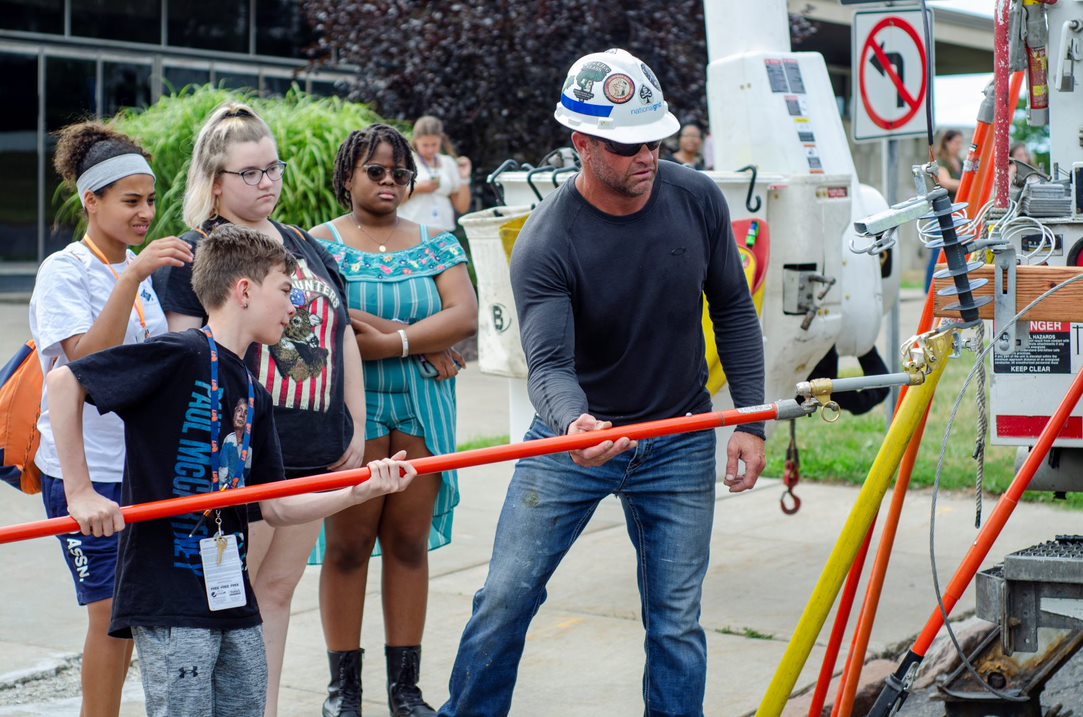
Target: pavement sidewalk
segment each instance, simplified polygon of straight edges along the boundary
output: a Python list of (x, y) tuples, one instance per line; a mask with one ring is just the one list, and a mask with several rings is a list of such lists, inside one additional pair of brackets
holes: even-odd
[[(709, 663), (706, 715), (734, 717), (756, 710), (857, 496), (857, 488), (803, 482), (797, 490), (803, 501), (799, 514), (784, 516), (777, 505), (782, 488), (778, 480), (763, 479), (752, 493), (734, 496), (721, 491), (717, 500), (711, 563), (705, 582), (702, 622), (707, 632)], [(513, 707), (515, 715), (577, 717), (640, 714), (643, 641), (633, 552), (618, 501), (607, 498), (552, 580), (548, 599), (530, 629)], [(35, 674), (50, 673), (80, 651), (86, 624), (85, 611), (76, 606), (72, 587), (54, 538), (0, 547), (0, 715), (78, 715), (77, 674), (38, 684), (57, 686), (44, 694), (15, 684)], [(428, 700), (437, 705), (446, 698), (448, 676), (461, 632), (469, 615), (472, 595), (485, 578), (497, 516), (512, 472), (509, 463), (461, 471), (462, 502), (456, 514), (454, 543), (431, 554), (431, 590), (421, 683)], [(911, 639), (922, 628), (934, 606), (928, 553), (930, 493), (918, 491), (909, 496), (871, 643), (870, 654)], [(317, 602), (318, 568), (308, 568), (294, 600), (280, 708), (281, 716), (318, 714), (328, 676)], [(507, 434), (507, 381), (482, 374), (472, 364), (459, 381), (460, 441)], [(1079, 533), (1079, 515), (1047, 505), (1021, 504), (995, 548), (990, 565), (1012, 551), (1066, 533)], [(948, 580), (974, 538), (972, 498), (942, 494), (937, 507), (937, 556), (942, 581)], [(365, 705), (368, 714), (385, 714), (382, 621), (379, 609), (379, 575), (370, 576), (364, 641), (369, 653), (364, 667)], [(44, 518), (40, 499), (4, 488), (0, 523), (7, 524)], [(8, 355), (25, 336), (25, 306), (0, 305), (0, 356)], [(799, 688), (814, 683), (820, 666), (828, 625), (798, 681)], [(144, 714), (137, 675), (130, 676), (122, 715)], [(956, 613), (972, 608), (973, 596), (967, 593)]]

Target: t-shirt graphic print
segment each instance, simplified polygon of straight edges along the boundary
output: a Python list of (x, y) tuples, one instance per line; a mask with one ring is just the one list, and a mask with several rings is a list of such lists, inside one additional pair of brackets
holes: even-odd
[(298, 259), (298, 267), (292, 279), (291, 299), (295, 312), (279, 343), (268, 348), (260, 345), (255, 349), (259, 383), (267, 388), (276, 406), (311, 411), (326, 412), (330, 406), (335, 362), (333, 352), (339, 349), (334, 339), (339, 318), (340, 297), (335, 287), (311, 270), (304, 259)]

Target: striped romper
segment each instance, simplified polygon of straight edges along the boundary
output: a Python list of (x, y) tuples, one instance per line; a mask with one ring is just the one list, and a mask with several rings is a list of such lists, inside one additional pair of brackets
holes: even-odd
[[(335, 258), (346, 281), (348, 306), (386, 319), (412, 324), (441, 311), (443, 305), (434, 278), (444, 271), (467, 260), (463, 248), (452, 234), (442, 233), (430, 238), (427, 226), (420, 226), (421, 244), (407, 250), (383, 254), (366, 253), (344, 244), (335, 226), (328, 221), (325, 225), (335, 238), (336, 242), (319, 242)], [(456, 403), (454, 378), (439, 382), (422, 375), (417, 355), (362, 362), (366, 395), (366, 440), (377, 438), (396, 430), (412, 435), (424, 436), (427, 449), (434, 455), (455, 452)], [(450, 544), (453, 510), (459, 499), (456, 471), (443, 472), (441, 488), (436, 500), (429, 542), (430, 550)], [(324, 543), (322, 534), (313, 557), (322, 563)]]

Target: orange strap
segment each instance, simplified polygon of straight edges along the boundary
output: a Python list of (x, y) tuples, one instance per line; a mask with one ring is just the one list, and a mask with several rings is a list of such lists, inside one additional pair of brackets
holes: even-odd
[[(97, 258), (112, 272), (118, 282), (121, 275), (114, 268), (105, 256), (103, 252), (95, 245), (87, 233), (82, 240)], [(149, 332), (146, 324), (144, 307), (137, 289), (134, 306), (145, 337), (149, 337)]]

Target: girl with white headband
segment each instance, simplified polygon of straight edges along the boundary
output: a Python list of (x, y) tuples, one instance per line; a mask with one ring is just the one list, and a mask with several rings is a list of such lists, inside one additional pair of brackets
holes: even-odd
[[(89, 122), (69, 126), (60, 131), (54, 165), (61, 177), (79, 193), (88, 226), (82, 238), (48, 257), (39, 268), (30, 305), (30, 327), (45, 371), (113, 346), (140, 342), (166, 331), (166, 321), (149, 278), (156, 269), (193, 261), (189, 245), (173, 237), (155, 240), (137, 255), (130, 250), (143, 244), (155, 215), (155, 182), (148, 155), (134, 140), (99, 123)], [(79, 605), (87, 605), (89, 621), (82, 662), (83, 715), (119, 715), (122, 688), (131, 658), (132, 641), (109, 637), (118, 534), (110, 537), (73, 535), (58, 536), (74, 582)], [(48, 397), (44, 395), (38, 427), (42, 435), (35, 461), (42, 474), (42, 495), (49, 518), (67, 515), (67, 499), (88, 492), (119, 503), (125, 456), (123, 424), (115, 414), (101, 415), (91, 409), (82, 413), (86, 449), (91, 485), (65, 485), (49, 420)]]

